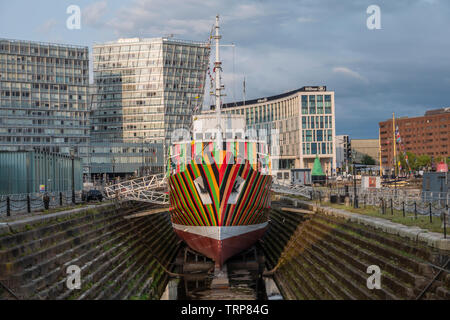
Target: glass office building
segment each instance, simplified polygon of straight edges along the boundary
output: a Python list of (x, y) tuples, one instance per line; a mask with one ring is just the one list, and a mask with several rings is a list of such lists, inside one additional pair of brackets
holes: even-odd
[(0, 149), (5, 151), (36, 150), (69, 154), (72, 148), (80, 156), (86, 153), (90, 135), (88, 95), (89, 81), (88, 69), (88, 47), (5, 39), (0, 39)]
[(291, 174), (291, 169), (297, 169), (308, 168), (312, 169), (316, 155), (318, 155), (325, 173), (329, 175), (336, 174), (335, 121), (334, 92), (329, 90), (324, 86), (308, 86), (278, 95), (245, 101), (227, 103), (222, 106), (222, 112), (226, 114), (238, 114), (245, 115), (247, 127), (249, 131), (253, 129), (260, 138), (266, 134), (271, 151), (272, 172), (279, 179), (290, 180)]
[[(134, 172), (143, 162), (162, 170), (163, 162), (164, 144), (168, 143), (172, 131), (177, 128), (190, 128), (193, 114), (200, 111), (203, 102), (205, 78), (209, 60), (210, 47), (207, 43), (185, 41), (163, 38), (146, 39), (130, 38), (93, 46), (95, 92), (92, 115), (92, 145), (97, 145), (98, 152), (93, 149), (93, 161), (98, 164), (94, 170), (104, 173), (112, 169), (111, 163), (114, 163), (114, 172)], [(108, 148), (108, 141), (114, 142), (113, 148)], [(101, 166), (102, 162), (110, 165)]]

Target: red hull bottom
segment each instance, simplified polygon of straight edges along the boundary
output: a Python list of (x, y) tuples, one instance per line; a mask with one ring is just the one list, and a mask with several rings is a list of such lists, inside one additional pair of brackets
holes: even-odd
[[(185, 230), (181, 230), (175, 227), (174, 230), (180, 238), (186, 242), (190, 248), (214, 260), (217, 265), (222, 266), (227, 259), (251, 247), (256, 241), (262, 237), (267, 229), (267, 222), (257, 229), (245, 233), (245, 226), (242, 226), (243, 232), (236, 235), (227, 237), (219, 240), (220, 236), (216, 237), (206, 234), (208, 233), (203, 234), (195, 233), (187, 231), (187, 227)], [(205, 228), (221, 228), (219, 227), (202, 227)]]

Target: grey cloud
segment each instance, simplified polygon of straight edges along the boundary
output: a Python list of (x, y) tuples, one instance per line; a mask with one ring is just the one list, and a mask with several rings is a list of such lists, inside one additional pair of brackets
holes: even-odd
[(95, 2), (83, 8), (81, 16), (82, 18), (82, 23), (83, 25), (87, 25), (93, 27), (99, 27), (103, 25), (102, 19), (106, 12), (107, 8), (107, 2), (108, 1), (105, 0), (101, 1)]
[[(223, 48), (223, 54), (227, 100), (242, 99), (242, 78), (246, 77), (247, 99), (272, 95), (308, 85), (324, 85), (335, 91), (337, 114), (337, 132), (361, 138), (376, 137), (378, 133), (378, 122), (391, 117), (393, 112), (399, 115), (421, 115), (428, 109), (442, 107), (450, 105), (448, 97), (450, 61), (447, 56), (450, 51), (449, 28), (450, 2), (425, 0), (377, 0), (350, 0), (346, 1), (324, 0), (250, 1), (189, 0), (181, 2), (173, 0), (135, 0), (117, 10), (105, 24), (117, 37), (130, 36), (159, 36), (172, 33), (179, 38), (195, 40), (206, 40), (217, 12), (222, 18), (223, 43), (236, 43), (236, 54), (233, 71), (233, 61), (231, 48)], [(381, 9), (382, 30), (368, 30), (366, 26), (367, 6), (377, 4)]]

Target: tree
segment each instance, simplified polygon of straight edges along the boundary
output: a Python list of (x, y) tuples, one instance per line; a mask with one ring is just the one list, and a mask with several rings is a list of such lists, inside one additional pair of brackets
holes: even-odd
[(375, 160), (370, 156), (366, 154), (366, 155), (363, 156), (361, 163), (365, 165), (375, 165)]
[(440, 155), (436, 156), (434, 159), (434, 163), (437, 163), (435, 164), (439, 163), (444, 160), (444, 159), (445, 158)]
[(417, 158), (417, 163), (419, 168), (429, 167), (431, 164), (431, 157), (428, 155), (419, 155)]
[[(398, 157), (398, 161), (400, 162), (400, 165), (403, 170), (408, 170), (408, 165), (407, 165), (405, 157), (403, 153), (400, 153)], [(409, 155), (408, 157), (408, 163), (409, 161)]]
[[(414, 153), (407, 151), (406, 154), (408, 158), (408, 163), (406, 163), (406, 159), (403, 153), (400, 153), (399, 158), (400, 163), (403, 169), (403, 170), (407, 171), (410, 169), (409, 168), (413, 171), (418, 170), (419, 168), (417, 156)], [(409, 167), (408, 169), (408, 165), (409, 163)]]

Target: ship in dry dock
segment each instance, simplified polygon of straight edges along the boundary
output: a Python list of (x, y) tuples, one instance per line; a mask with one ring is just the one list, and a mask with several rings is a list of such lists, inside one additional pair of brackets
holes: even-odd
[(221, 83), (221, 65), (219, 51), (219, 17), (216, 16), (215, 33), (211, 38), (215, 40), (214, 85), (211, 92), (215, 99), (215, 112), (210, 114), (194, 115), (192, 129), (188, 134), (182, 135), (171, 144), (167, 169), (171, 219), (174, 230), (187, 244), (190, 248), (214, 260), (217, 266), (222, 266), (227, 259), (251, 246), (262, 237), (268, 226), (267, 210), (270, 206), (270, 188), (272, 181), (267, 141), (261, 141), (246, 132), (245, 118), (240, 115), (221, 115), (221, 99), (224, 87)]

